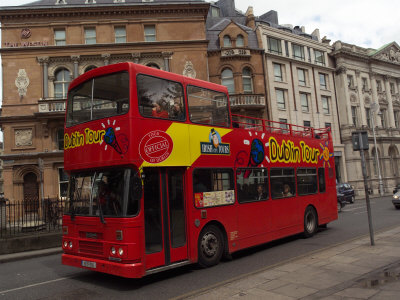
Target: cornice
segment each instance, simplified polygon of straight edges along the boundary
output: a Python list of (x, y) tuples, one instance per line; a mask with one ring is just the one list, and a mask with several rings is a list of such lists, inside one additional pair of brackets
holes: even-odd
[(78, 16), (82, 17), (99, 16), (112, 16), (135, 15), (154, 15), (158, 16), (162, 15), (181, 14), (197, 14), (206, 17), (208, 13), (209, 3), (197, 3), (173, 4), (165, 4), (155, 3), (120, 5), (98, 5), (90, 7), (86, 5), (47, 7), (15, 7), (3, 9), (0, 9), (0, 21), (3, 22), (6, 20), (15, 19), (22, 19), (53, 18), (74, 17)]

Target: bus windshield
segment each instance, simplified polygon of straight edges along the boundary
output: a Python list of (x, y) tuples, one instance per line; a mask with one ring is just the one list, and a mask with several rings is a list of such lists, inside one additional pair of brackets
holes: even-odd
[(68, 102), (66, 122), (66, 126), (68, 127), (89, 121), (104, 118), (110, 117), (127, 113), (129, 109), (129, 72), (119, 72), (99, 77), (96, 77), (81, 84), (70, 91), (68, 97)]
[(131, 174), (135, 173), (129, 169), (122, 169), (103, 170), (77, 173), (73, 173), (70, 178), (69, 200), (66, 206), (66, 213), (81, 216), (92, 216), (121, 217), (137, 215), (139, 207), (140, 193), (135, 193), (135, 187), (141, 186), (140, 179), (136, 176)]

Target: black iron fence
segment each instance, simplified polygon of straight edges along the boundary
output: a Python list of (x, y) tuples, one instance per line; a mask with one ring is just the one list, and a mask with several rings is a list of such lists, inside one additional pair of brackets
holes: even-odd
[(65, 200), (58, 198), (46, 198), (42, 201), (9, 201), (5, 199), (0, 199), (0, 238), (7, 238), (14, 237), (19, 235), (45, 232), (60, 231), (62, 224), (62, 216), (65, 203)]

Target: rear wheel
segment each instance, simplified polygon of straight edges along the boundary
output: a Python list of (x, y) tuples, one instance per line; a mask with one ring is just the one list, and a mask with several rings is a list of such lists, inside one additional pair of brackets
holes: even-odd
[(213, 225), (207, 225), (200, 234), (198, 243), (198, 247), (199, 263), (201, 266), (208, 267), (218, 264), (220, 260), (224, 250), (223, 240), (223, 236), (221, 232), (217, 226)]
[(308, 206), (305, 212), (304, 217), (304, 231), (303, 235), (307, 238), (311, 237), (316, 233), (318, 225), (316, 212), (314, 208), (310, 206)]
[(353, 195), (350, 200), (350, 203), (354, 203), (355, 199), (355, 196)]
[(396, 209), (400, 209), (400, 205), (396, 205), (395, 207)]

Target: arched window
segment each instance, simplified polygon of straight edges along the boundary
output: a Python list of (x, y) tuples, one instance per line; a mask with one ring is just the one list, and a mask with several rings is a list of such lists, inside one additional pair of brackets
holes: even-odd
[(226, 35), (225, 35), (223, 39), (224, 45), (222, 46), (227, 47), (232, 47), (232, 44), (230, 36)]
[(57, 98), (61, 99), (65, 99), (67, 95), (68, 87), (70, 80), (70, 73), (67, 69), (63, 68), (58, 70), (55, 74), (54, 89), (54, 97)]
[(228, 90), (228, 93), (231, 94), (235, 93), (235, 89), (234, 82), (233, 73), (231, 69), (227, 68), (223, 70), (221, 74), (221, 81), (222, 85), (226, 86)]
[(250, 68), (246, 67), (243, 70), (242, 74), (242, 78), (243, 90), (245, 93), (253, 93), (252, 77), (252, 73)]
[(84, 72), (88, 72), (89, 71), (97, 68), (97, 67), (93, 65), (89, 65), (91, 66), (86, 67), (84, 71)]
[(394, 146), (390, 146), (388, 155), (389, 154), (391, 170), (393, 176), (398, 176), (398, 158), (397, 160), (398, 155), (398, 151), (396, 147)]
[(238, 35), (236, 41), (236, 47), (244, 47), (244, 39), (242, 35)]
[(147, 66), (152, 68), (159, 69), (161, 68), (155, 63), (148, 63)]

